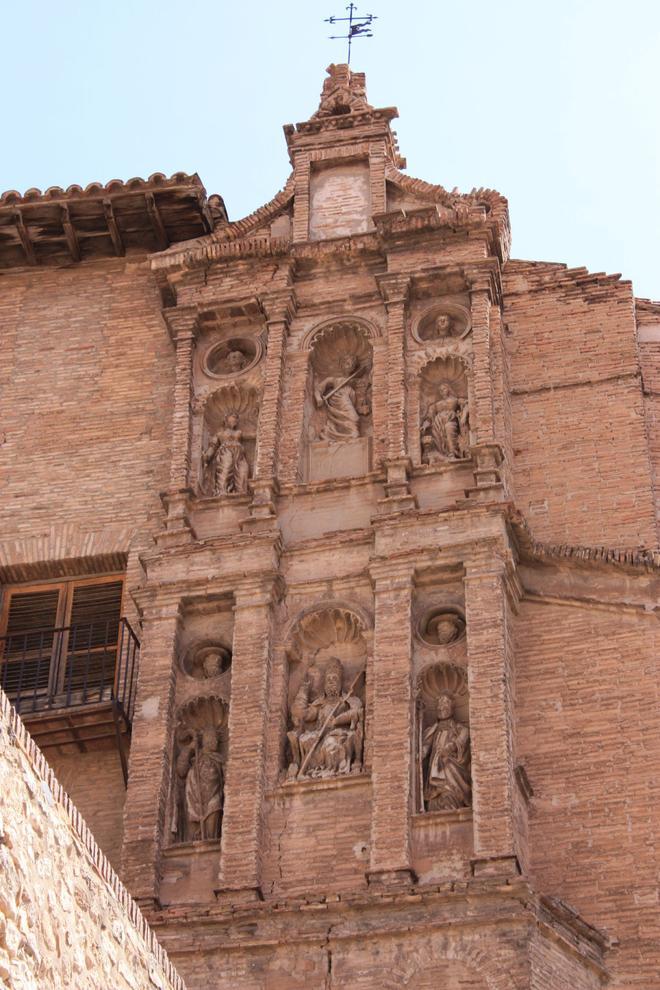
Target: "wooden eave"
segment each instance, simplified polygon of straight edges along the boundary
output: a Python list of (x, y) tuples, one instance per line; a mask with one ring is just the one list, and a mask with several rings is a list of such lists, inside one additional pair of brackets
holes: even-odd
[(177, 173), (169, 178), (157, 173), (146, 180), (133, 178), (126, 183), (114, 180), (105, 186), (95, 183), (84, 189), (74, 185), (65, 190), (55, 186), (43, 193), (34, 188), (23, 195), (10, 191), (0, 196), (0, 269), (72, 264), (104, 257), (115, 257), (138, 252), (149, 253), (207, 234), (228, 221), (221, 197), (214, 197), (209, 201), (199, 176)]

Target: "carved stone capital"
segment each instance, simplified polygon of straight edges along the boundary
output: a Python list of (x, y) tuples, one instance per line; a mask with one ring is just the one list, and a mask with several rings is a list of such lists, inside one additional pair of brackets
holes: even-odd
[(464, 270), (464, 276), (468, 286), (471, 297), (479, 293), (485, 293), (491, 302), (494, 301), (496, 295), (493, 277), (493, 273), (489, 268), (468, 266)]
[(280, 600), (284, 592), (284, 582), (278, 575), (248, 576), (235, 586), (234, 593), (234, 611), (259, 607), (265, 608)]
[(172, 340), (178, 344), (180, 341), (194, 339), (197, 333), (198, 327), (198, 309), (196, 305), (191, 305), (187, 306), (179, 306), (169, 309), (163, 310), (163, 315), (168, 327)]
[(376, 282), (382, 298), (387, 308), (398, 305), (403, 306), (407, 303), (411, 285), (412, 277), (406, 274), (392, 273), (387, 273), (376, 276)]
[(295, 315), (297, 308), (297, 300), (293, 289), (287, 287), (260, 294), (259, 301), (269, 324), (276, 323), (283, 323), (288, 326)]
[(369, 573), (376, 593), (394, 591), (411, 591), (414, 583), (415, 567), (411, 561), (394, 561), (384, 559), (372, 562), (369, 568)]

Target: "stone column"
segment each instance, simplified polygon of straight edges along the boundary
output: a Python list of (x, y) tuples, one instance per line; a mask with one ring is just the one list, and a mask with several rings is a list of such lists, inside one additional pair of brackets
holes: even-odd
[(295, 302), (292, 290), (284, 289), (262, 296), (260, 301), (266, 313), (268, 332), (264, 377), (260, 403), (254, 475), (252, 483), (253, 498), (250, 510), (250, 518), (243, 524), (243, 528), (268, 528), (274, 524), (275, 512), (276, 477), (280, 428), (280, 414), (284, 367), (284, 357), (288, 328), (295, 309)]
[(228, 751), (225, 773), (224, 806), (221, 843), (221, 858), (218, 897), (228, 900), (261, 898), (260, 856), (265, 769), (265, 741), (271, 656), (271, 610), (276, 586), (272, 578), (256, 579), (247, 580), (235, 590), (234, 625)]
[(132, 730), (128, 786), (125, 804), (122, 855), (122, 877), (131, 893), (142, 907), (158, 908), (161, 848), (167, 825), (167, 803), (170, 781), (176, 656), (181, 615), (178, 600), (145, 604), (136, 701)]
[(411, 566), (382, 562), (370, 569), (375, 585), (375, 626), (372, 693), (373, 707), (371, 721), (372, 743), (372, 811), (370, 864), (367, 877), (370, 884), (409, 884), (414, 877), (411, 866), (410, 819), (412, 804), (413, 745), (414, 735), (414, 703), (412, 679), (412, 646), (411, 637), (413, 570)]
[(401, 511), (415, 507), (415, 501), (410, 492), (408, 479), (411, 465), (407, 450), (407, 416), (405, 354), (406, 311), (410, 282), (409, 275), (393, 274), (377, 276), (377, 284), (385, 305), (387, 314), (387, 454), (385, 464), (387, 472), (386, 497), (380, 509), (386, 512)]
[(164, 498), (167, 513), (164, 533), (159, 534), (157, 538), (159, 545), (169, 546), (188, 542), (193, 535), (188, 516), (188, 506), (191, 493), (190, 484), (191, 442), (191, 408), (193, 392), (192, 373), (192, 364), (196, 331), (197, 311), (195, 306), (174, 309), (165, 313), (169, 328), (175, 343), (176, 353), (175, 382), (172, 421), (172, 439), (169, 488)]
[(514, 769), (512, 738), (512, 678), (513, 674), (512, 605), (505, 562), (495, 555), (479, 555), (465, 562), (465, 595), (472, 764), (475, 873), (513, 873), (518, 871), (513, 803)]

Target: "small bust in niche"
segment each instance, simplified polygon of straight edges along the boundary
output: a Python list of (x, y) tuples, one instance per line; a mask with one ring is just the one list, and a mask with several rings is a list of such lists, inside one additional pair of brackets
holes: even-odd
[(231, 350), (227, 355), (225, 361), (229, 373), (236, 374), (242, 370), (247, 365), (247, 359), (241, 350)]
[(447, 312), (441, 312), (424, 320), (421, 325), (419, 331), (419, 336), (422, 340), (429, 341), (440, 340), (453, 337), (459, 337), (464, 329), (463, 320)]
[(431, 336), (440, 338), (452, 335), (453, 329), (453, 322), (451, 317), (446, 313), (441, 313), (436, 316), (431, 325)]
[(217, 644), (204, 647), (195, 651), (190, 658), (187, 672), (194, 678), (202, 680), (211, 679), (221, 676), (231, 665), (231, 652), (227, 647)]
[(205, 362), (206, 370), (212, 375), (218, 377), (229, 377), (239, 375), (250, 366), (255, 357), (254, 344), (247, 340), (232, 340), (217, 344), (211, 348), (206, 357)]
[(447, 646), (457, 641), (463, 636), (465, 629), (465, 621), (458, 613), (450, 611), (441, 611), (431, 616), (426, 623), (423, 638), (433, 645), (440, 645)]

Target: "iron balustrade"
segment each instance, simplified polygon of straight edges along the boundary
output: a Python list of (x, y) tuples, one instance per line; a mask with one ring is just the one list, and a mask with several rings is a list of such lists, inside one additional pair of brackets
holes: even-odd
[(140, 644), (128, 621), (124, 618), (87, 622), (60, 628), (36, 629), (0, 637), (0, 684), (20, 715), (81, 707), (99, 703), (110, 703), (119, 716), (130, 726), (134, 710)]

